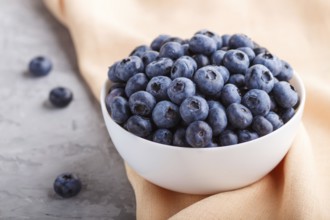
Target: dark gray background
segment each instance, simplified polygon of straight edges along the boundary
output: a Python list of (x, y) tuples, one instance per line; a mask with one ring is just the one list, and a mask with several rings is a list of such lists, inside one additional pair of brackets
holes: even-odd
[[(0, 0), (0, 219), (29, 219), (40, 220), (67, 219), (135, 219), (135, 206), (134, 195), (126, 176), (122, 161), (110, 140), (104, 125), (99, 105), (92, 95), (79, 75), (73, 45), (67, 30), (57, 22), (47, 10), (41, 1), (33, 0)], [(55, 177), (62, 172), (76, 172), (83, 181), (83, 190), (77, 197), (69, 199), (61, 199), (54, 194), (52, 187)], [(47, 102), (49, 91), (59, 85), (68, 87), (74, 91), (74, 100), (66, 109), (54, 109)], [(45, 55), (52, 59), (54, 67), (50, 75), (38, 78), (30, 76), (26, 71), (30, 59), (38, 55)]]

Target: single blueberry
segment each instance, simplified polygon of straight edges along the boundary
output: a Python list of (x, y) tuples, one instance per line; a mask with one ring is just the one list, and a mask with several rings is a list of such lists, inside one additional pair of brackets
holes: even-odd
[(170, 145), (172, 144), (173, 135), (171, 131), (167, 129), (158, 129), (154, 132), (152, 140), (155, 142), (163, 144)]
[(151, 78), (145, 90), (155, 97), (157, 101), (168, 99), (167, 90), (169, 86), (172, 81), (169, 77), (165, 76), (158, 76)]
[(264, 91), (263, 90), (255, 89), (251, 89), (243, 96), (242, 100), (242, 104), (249, 108), (253, 115), (261, 115), (263, 116), (267, 114), (270, 110), (271, 103), (269, 95)]
[(236, 49), (242, 47), (249, 47), (253, 49), (254, 47), (253, 41), (247, 36), (243, 34), (235, 34), (233, 35), (232, 35), (229, 41), (229, 47), (232, 49)]
[(220, 102), (213, 100), (208, 100), (207, 102), (209, 107), (209, 111), (210, 110), (214, 108), (220, 108), (224, 110), (225, 110), (225, 108)]
[(215, 40), (210, 37), (207, 36), (202, 34), (196, 34), (190, 39), (189, 44), (189, 48), (193, 53), (197, 54), (210, 55), (217, 50), (217, 44)]
[(272, 132), (273, 130), (273, 125), (263, 116), (255, 116), (253, 120), (252, 127), (252, 128), (259, 136), (263, 136)]
[(283, 125), (283, 121), (282, 120), (279, 116), (279, 115), (274, 112), (270, 111), (265, 117), (273, 126), (273, 130), (277, 130), (279, 128)]
[(279, 105), (284, 108), (290, 108), (295, 106), (298, 102), (298, 95), (287, 81), (281, 81), (276, 83), (275, 84), (273, 88), (272, 93), (278, 105)]
[(252, 131), (246, 130), (239, 130), (238, 133), (238, 142), (241, 143), (247, 142), (258, 138), (259, 137), (257, 133)]
[(152, 124), (149, 118), (147, 118), (137, 115), (132, 115), (127, 121), (125, 125), (128, 131), (140, 137), (146, 138), (147, 137), (152, 133)]
[(156, 104), (156, 99), (149, 93), (145, 91), (138, 91), (134, 93), (129, 97), (129, 106), (132, 113), (136, 115), (147, 116), (151, 114), (153, 109)]
[(214, 52), (211, 56), (211, 63), (214, 65), (218, 65), (218, 66), (222, 65), (222, 63), (224, 56), (226, 53), (226, 51), (222, 50), (218, 50)]
[(197, 65), (197, 69), (201, 68), (202, 67), (206, 66), (210, 64), (210, 61), (208, 57), (202, 54), (195, 54), (197, 55), (193, 55), (192, 57), (195, 61)]
[(131, 56), (137, 56), (141, 58), (144, 53), (152, 49), (149, 46), (145, 45), (141, 45), (137, 47), (128, 55)]
[(188, 143), (190, 145), (195, 148), (201, 148), (205, 147), (210, 144), (210, 143), (212, 140), (212, 129), (206, 122), (202, 121), (194, 121), (187, 127), (186, 134), (186, 140)]
[(52, 63), (50, 59), (46, 57), (42, 56), (39, 56), (32, 59), (29, 64), (29, 72), (35, 76), (44, 76), (48, 74), (52, 69)]
[(76, 174), (68, 173), (64, 173), (56, 177), (53, 185), (54, 191), (60, 196), (64, 198), (69, 198), (75, 196), (81, 191), (82, 185), (80, 180)]
[(185, 44), (182, 45), (182, 46), (184, 53), (184, 55), (189, 56), (190, 55), (189, 44), (187, 43)]
[(146, 75), (150, 78), (157, 76), (169, 76), (173, 63), (173, 62), (171, 59), (167, 58), (160, 58), (150, 63), (146, 66), (146, 72), (145, 70)]
[(220, 72), (224, 81), (224, 83), (227, 83), (230, 77), (230, 73), (226, 67), (222, 66), (214, 66), (215, 69)]
[(229, 41), (231, 37), (231, 35), (227, 34), (225, 34), (221, 36), (222, 40), (222, 47), (228, 47), (229, 45)]
[(180, 114), (182, 119), (188, 124), (194, 121), (203, 120), (207, 118), (209, 112), (209, 108), (208, 104), (204, 98), (197, 96), (192, 96), (187, 98), (181, 103), (180, 108)]
[(73, 98), (73, 94), (71, 90), (65, 87), (57, 87), (53, 89), (52, 89), (49, 94), (49, 100), (54, 106), (62, 108), (63, 107), (65, 107), (70, 104)]
[(167, 90), (167, 92), (168, 96), (173, 103), (178, 104), (178, 105), (182, 103), (182, 101), (188, 97), (193, 96), (195, 95), (196, 91), (195, 85), (190, 79), (183, 77), (177, 77), (179, 78), (175, 78), (170, 84)]
[(176, 130), (173, 136), (173, 145), (176, 146), (186, 147), (190, 147), (190, 146), (187, 142), (185, 137), (186, 133), (186, 129), (182, 127), (177, 129)]
[(262, 47), (255, 47), (253, 50), (256, 56), (262, 53), (268, 53), (268, 50), (266, 48)]
[(207, 120), (207, 123), (211, 126), (213, 133), (214, 136), (219, 135), (226, 127), (228, 122), (227, 119), (226, 113), (224, 109), (220, 107), (215, 107), (211, 109), (210, 108)]
[(182, 45), (180, 43), (174, 42), (167, 42), (169, 43), (165, 43), (161, 48), (159, 53), (159, 57), (164, 57), (169, 58), (173, 60), (175, 60), (184, 55), (184, 51)]
[(293, 70), (289, 63), (288, 63), (285, 61), (281, 60), (282, 64), (282, 68), (279, 74), (276, 76), (278, 80), (283, 81), (287, 81), (291, 80), (291, 79), (293, 76)]
[(223, 105), (228, 106), (233, 103), (241, 103), (241, 99), (240, 90), (233, 84), (227, 83), (223, 88), (221, 92), (220, 98)]
[(226, 130), (222, 132), (219, 137), (219, 145), (222, 146), (227, 146), (231, 145), (238, 144), (238, 137), (236, 133), (234, 131), (230, 130)]
[(295, 114), (295, 110), (292, 108), (286, 108), (288, 109), (283, 109), (282, 112), (281, 117), (284, 123), (288, 122), (294, 115)]
[(223, 60), (223, 65), (233, 74), (246, 74), (244, 73), (248, 70), (249, 64), (249, 59), (247, 55), (243, 52), (239, 50), (230, 50), (226, 52), (226, 53)]
[(234, 74), (230, 75), (228, 82), (229, 83), (233, 84), (237, 86), (239, 88), (245, 87), (245, 76), (242, 74)]
[(251, 111), (246, 107), (242, 105), (237, 103), (232, 103), (234, 104), (229, 105), (226, 110), (227, 118), (231, 126), (234, 128), (244, 129), (251, 125), (253, 118)]
[(179, 107), (173, 103), (165, 100), (166, 101), (161, 101), (157, 103), (152, 113), (152, 118), (154, 123), (155, 123), (158, 128), (172, 128), (176, 126), (180, 121), (180, 118)]
[(137, 73), (142, 72), (144, 72), (144, 65), (140, 57), (136, 56), (131, 56), (122, 60), (116, 65), (115, 72), (116, 77), (122, 81), (126, 81), (125, 82), (130, 78)]
[(171, 36), (162, 34), (162, 35), (157, 36), (153, 41), (152, 41), (150, 46), (152, 50), (157, 51), (159, 51), (161, 47), (164, 43), (164, 42), (170, 38), (171, 38)]
[(253, 65), (257, 64), (261, 64), (265, 66), (270, 70), (274, 77), (275, 76), (276, 76), (281, 72), (282, 68), (282, 64), (281, 60), (274, 55), (270, 53), (266, 52), (267, 53), (262, 53), (257, 55), (253, 61)]
[(143, 62), (145, 67), (150, 63), (158, 59), (159, 55), (160, 54), (156, 51), (153, 51), (149, 50), (151, 51), (146, 51), (141, 57), (141, 58)]
[(222, 89), (224, 85), (224, 81), (221, 73), (213, 66), (206, 66), (197, 70), (194, 75), (194, 83), (195, 81), (197, 87), (203, 94), (213, 96), (219, 96)]
[(222, 37), (213, 32), (206, 29), (203, 29), (199, 31), (195, 33), (196, 34), (194, 35), (199, 34), (205, 35), (211, 38), (216, 42), (217, 48), (218, 49), (220, 49), (222, 46)]
[(250, 62), (252, 62), (255, 57), (256, 56), (254, 50), (249, 47), (241, 47), (236, 49), (242, 51), (248, 56)]
[(128, 102), (124, 97), (120, 96), (117, 96), (113, 98), (110, 104), (111, 113), (111, 117), (116, 123), (121, 124), (125, 122), (126, 122), (130, 115), (130, 111)]
[(125, 93), (127, 97), (131, 96), (134, 93), (141, 90), (145, 90), (146, 87), (148, 83), (148, 79), (146, 75), (143, 73), (138, 73), (134, 75), (127, 81), (125, 88)]
[(191, 79), (192, 79), (193, 75), (197, 68), (197, 64), (195, 61), (195, 60), (188, 56), (183, 56), (181, 57), (175, 61), (171, 70), (171, 78), (174, 79), (180, 77), (185, 77)]
[(116, 71), (116, 66), (117, 66), (119, 62), (120, 61), (116, 62), (112, 65), (109, 67), (108, 72), (108, 79), (113, 82), (119, 83), (123, 81), (122, 80), (118, 78), (116, 74), (117, 74)]
[(263, 90), (268, 93), (273, 89), (274, 83), (274, 78), (272, 74), (268, 68), (263, 65), (259, 64), (257, 64), (250, 67), (245, 75), (245, 82), (246, 86), (250, 89), (259, 89)]
[(111, 113), (111, 109), (110, 104), (111, 104), (113, 99), (118, 96), (125, 96), (125, 92), (124, 88), (120, 87), (114, 88), (112, 87), (109, 93), (106, 97), (105, 101), (106, 107), (109, 113)]
[(270, 111), (272, 111), (277, 112), (279, 108), (273, 95), (272, 94), (271, 92), (269, 95), (270, 96), (271, 104)]

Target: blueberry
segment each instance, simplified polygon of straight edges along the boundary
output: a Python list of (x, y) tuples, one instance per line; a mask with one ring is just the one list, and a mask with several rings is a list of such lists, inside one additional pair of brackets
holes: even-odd
[(259, 136), (263, 136), (272, 132), (273, 130), (273, 125), (263, 116), (255, 116), (253, 120), (252, 127), (252, 128)]
[(189, 56), (190, 55), (189, 44), (187, 43), (185, 44), (182, 45), (182, 47), (184, 52), (184, 56), (185, 55)]
[(248, 56), (250, 62), (252, 62), (255, 57), (255, 53), (254, 53), (253, 49), (252, 49), (249, 47), (241, 47), (236, 49), (242, 51)]
[(263, 116), (267, 114), (270, 110), (271, 103), (269, 95), (264, 91), (263, 90), (255, 89), (251, 89), (243, 96), (242, 100), (242, 104), (249, 108), (253, 115), (261, 115)]
[(29, 64), (29, 72), (35, 76), (44, 76), (48, 74), (52, 69), (52, 64), (51, 60), (46, 57), (42, 56), (39, 56), (32, 59)]
[(190, 39), (189, 43), (189, 47), (192, 52), (196, 54), (210, 55), (217, 50), (217, 44), (215, 40), (210, 37), (207, 36), (202, 34), (196, 34)]
[(55, 87), (57, 88), (52, 89), (49, 94), (49, 100), (54, 106), (62, 108), (62, 107), (66, 107), (71, 102), (73, 98), (73, 94), (71, 90), (65, 87)]
[(157, 101), (162, 100), (168, 99), (167, 90), (169, 86), (172, 81), (169, 77), (163, 76), (155, 76), (157, 77), (153, 77), (149, 82), (145, 90), (155, 97)]
[(231, 75), (230, 76), (228, 82), (229, 83), (236, 85), (238, 88), (245, 87), (245, 76), (242, 74), (233, 74)]
[(160, 58), (150, 63), (146, 66), (146, 75), (150, 78), (157, 76), (169, 76), (173, 63), (173, 62), (171, 59), (167, 58)]
[(229, 41), (229, 47), (232, 49), (236, 49), (242, 47), (249, 47), (253, 49), (254, 47), (253, 41), (247, 36), (243, 34), (235, 34), (233, 35), (232, 35)]
[(198, 55), (193, 55), (192, 58), (196, 61), (197, 65), (197, 69), (201, 68), (202, 67), (206, 66), (210, 64), (210, 61), (208, 57), (204, 55), (200, 54), (196, 54)]
[(268, 68), (260, 64), (257, 64), (250, 67), (245, 76), (245, 80), (246, 86), (250, 89), (260, 89), (265, 91), (268, 93), (273, 89), (274, 83), (274, 78), (272, 74)]
[(285, 81), (282, 81), (275, 83), (272, 93), (278, 105), (279, 105), (284, 108), (290, 108), (295, 106), (298, 102), (298, 94), (294, 91), (293, 86), (291, 89), (291, 85), (287, 82)]
[(242, 130), (238, 131), (238, 142), (241, 143), (247, 142), (258, 138), (259, 137), (257, 133), (252, 131), (246, 130)]
[(181, 38), (177, 37), (171, 37), (165, 40), (163, 45), (169, 42), (173, 42), (181, 44), (181, 45), (187, 43), (186, 41)]
[(148, 83), (148, 79), (146, 75), (143, 73), (138, 73), (134, 75), (127, 81), (125, 88), (125, 93), (127, 97), (131, 96), (134, 93), (141, 90), (145, 90), (146, 87)]
[(238, 143), (238, 137), (235, 132), (234, 132), (231, 130), (226, 130), (222, 132), (219, 137), (219, 142), (220, 146), (226, 146), (233, 145)]
[(284, 109), (282, 112), (281, 117), (284, 123), (288, 122), (293, 116), (294, 116), (295, 112), (293, 108), (286, 108), (288, 109)]
[(188, 124), (194, 121), (203, 120), (204, 120), (208, 117), (209, 107), (205, 99), (201, 97), (197, 96), (192, 96), (187, 98), (181, 103), (180, 108), (180, 114), (182, 119)]
[(251, 111), (246, 107), (242, 105), (237, 103), (232, 103), (234, 104), (229, 105), (227, 109), (226, 110), (227, 118), (230, 124), (235, 128), (243, 129), (246, 128), (251, 125), (253, 118)]
[(113, 98), (110, 104), (111, 114), (111, 118), (116, 122), (119, 124), (126, 122), (130, 115), (130, 111), (128, 102), (124, 97), (120, 96), (117, 96)]
[(211, 109), (210, 108), (207, 120), (207, 123), (211, 126), (213, 133), (214, 137), (216, 135), (218, 135), (226, 128), (227, 124), (227, 118), (226, 113), (224, 109), (220, 107), (215, 107)]
[(159, 54), (160, 57), (165, 57), (169, 58), (173, 60), (175, 60), (184, 55), (184, 51), (181, 44), (176, 42), (167, 42), (169, 43), (165, 43), (161, 48)]
[(116, 77), (122, 81), (126, 81), (125, 82), (130, 78), (137, 73), (142, 72), (144, 72), (144, 66), (142, 60), (137, 56), (131, 56), (122, 60), (116, 65), (115, 72)]
[(217, 48), (218, 49), (220, 49), (222, 46), (222, 37), (213, 32), (206, 29), (203, 29), (195, 33), (195, 35), (197, 34), (201, 34), (207, 36), (211, 38), (216, 42)]
[(278, 111), (278, 107), (274, 97), (270, 92), (269, 97), (270, 95), (271, 104), (270, 111), (278, 112), (276, 111)]
[(128, 131), (140, 137), (146, 138), (148, 136), (152, 133), (152, 124), (150, 120), (150, 119), (137, 115), (132, 115), (127, 121), (126, 125), (125, 125)]
[(231, 37), (231, 35), (227, 34), (223, 34), (225, 35), (221, 35), (222, 41), (222, 47), (228, 47), (229, 45), (229, 41)]
[(254, 60), (253, 61), (253, 65), (256, 64), (261, 64), (265, 66), (270, 70), (273, 75), (273, 76), (277, 76), (280, 72), (282, 69), (282, 65), (281, 60), (277, 58), (277, 57), (270, 53), (266, 52), (267, 53), (262, 53), (256, 56)]
[(224, 110), (225, 110), (225, 108), (220, 102), (213, 100), (208, 100), (207, 102), (209, 107), (209, 111), (210, 110), (214, 108), (220, 108)]
[(219, 147), (218, 144), (217, 144), (212, 141), (207, 145), (206, 144), (205, 148), (210, 148)]
[(149, 46), (145, 45), (141, 45), (137, 47), (130, 53), (129, 57), (130, 56), (135, 56), (142, 57), (143, 54), (148, 51), (152, 49)]
[(152, 50), (159, 51), (161, 47), (164, 43), (164, 42), (170, 38), (172, 37), (168, 35), (160, 35), (156, 37), (152, 42), (150, 46)]
[(279, 115), (274, 112), (269, 112), (265, 117), (273, 126), (273, 130), (277, 130), (279, 128), (283, 125), (283, 121), (282, 120), (279, 116)]
[(125, 96), (125, 92), (124, 88), (119, 87), (117, 88), (112, 88), (108, 95), (106, 97), (105, 101), (106, 107), (109, 113), (111, 113), (111, 109), (110, 105), (113, 99), (118, 96)]
[(212, 130), (211, 128), (206, 122), (202, 121), (194, 121), (187, 127), (186, 134), (186, 140), (188, 143), (190, 145), (195, 148), (201, 148), (205, 147), (210, 144), (210, 143), (212, 140)]
[(253, 50), (256, 56), (262, 53), (268, 53), (268, 50), (266, 48), (262, 47), (255, 47)]
[(244, 74), (248, 70), (249, 64), (249, 59), (247, 55), (243, 52), (239, 50), (230, 50), (226, 52), (226, 53), (223, 60), (223, 65), (233, 74), (240, 74), (238, 73)]
[(213, 66), (206, 66), (197, 70), (194, 75), (194, 82), (196, 83), (197, 87), (203, 94), (213, 96), (220, 95), (221, 89), (222, 89), (224, 85), (224, 81), (221, 73)]
[(133, 93), (129, 98), (129, 106), (132, 113), (136, 115), (147, 116), (151, 114), (153, 109), (156, 104), (156, 101), (154, 97), (149, 93), (145, 91), (140, 91)]
[(191, 79), (192, 79), (193, 75), (197, 68), (197, 64), (196, 64), (195, 60), (190, 57), (186, 56), (183, 56), (175, 61), (171, 70), (171, 78), (174, 79), (180, 77), (185, 77)]
[(240, 103), (241, 101), (241, 97), (239, 89), (233, 84), (227, 83), (223, 88), (221, 92), (221, 94), (220, 98), (223, 105), (228, 106), (233, 103)]
[(276, 76), (278, 80), (283, 81), (289, 81), (293, 76), (293, 70), (289, 63), (288, 63), (285, 61), (281, 60), (282, 64), (282, 68), (279, 74)]
[(175, 132), (173, 136), (173, 145), (176, 146), (186, 147), (190, 147), (186, 140), (185, 136), (186, 134), (186, 129), (182, 127), (183, 128), (178, 128)]
[(122, 82), (122, 80), (117, 77), (116, 68), (117, 64), (118, 66), (119, 61), (117, 62), (116, 62), (112, 65), (109, 67), (108, 72), (108, 79), (113, 82)]
[(171, 131), (167, 129), (158, 129), (154, 132), (153, 137), (153, 139), (151, 139), (155, 142), (163, 144), (170, 145), (172, 144), (173, 135)]
[(81, 191), (82, 185), (80, 180), (77, 175), (70, 173), (64, 173), (56, 177), (53, 185), (54, 191), (60, 196), (64, 198), (69, 198), (75, 196)]
[(171, 82), (167, 90), (167, 92), (168, 96), (173, 103), (177, 104), (181, 104), (183, 100), (187, 98), (188, 97), (195, 95), (196, 91), (195, 85), (190, 79), (183, 77), (178, 77)]
[(142, 60), (144, 64), (144, 66), (146, 66), (150, 63), (158, 59), (159, 55), (159, 53), (155, 51), (150, 51), (152, 50), (145, 52), (141, 57)]
[(222, 50), (218, 50), (214, 52), (211, 56), (211, 63), (214, 65), (222, 65), (222, 63), (224, 56), (226, 53), (226, 51)]
[(152, 118), (154, 123), (156, 124), (158, 128), (170, 128), (174, 127), (180, 122), (180, 118), (179, 107), (173, 103), (165, 100), (166, 101), (161, 101), (157, 103), (152, 113)]

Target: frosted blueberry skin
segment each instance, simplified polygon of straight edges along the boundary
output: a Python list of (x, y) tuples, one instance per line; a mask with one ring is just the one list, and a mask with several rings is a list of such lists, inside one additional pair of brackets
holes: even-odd
[(180, 118), (179, 107), (173, 103), (165, 100), (166, 101), (161, 101), (157, 103), (154, 109), (153, 108), (152, 117), (153, 121), (158, 128), (172, 128), (176, 126), (180, 122)]
[(171, 36), (162, 34), (162, 35), (157, 36), (151, 43), (150, 45), (151, 49), (155, 51), (159, 51), (161, 47), (164, 43), (167, 40), (171, 38)]
[(189, 79), (187, 78), (182, 77), (178, 77), (171, 82), (167, 90), (167, 93), (170, 100), (174, 103), (179, 105), (188, 97), (194, 96), (196, 92), (195, 84)]
[(208, 104), (204, 98), (197, 96), (192, 96), (187, 98), (181, 103), (180, 108), (180, 114), (182, 119), (188, 124), (194, 121), (203, 120), (207, 118), (209, 112), (209, 108)]
[(229, 122), (232, 127), (240, 129), (244, 129), (251, 125), (252, 124), (253, 116), (251, 112), (248, 108), (241, 104), (236, 103), (230, 104), (226, 110), (227, 117)]
[(51, 90), (49, 94), (49, 100), (52, 105), (59, 108), (63, 108), (69, 105), (73, 99), (73, 95), (72, 91), (68, 88), (60, 86), (61, 87), (57, 87)]
[(141, 58), (144, 53), (152, 49), (149, 46), (145, 45), (141, 45), (137, 47), (130, 53), (129, 57), (130, 56), (137, 56)]
[(211, 96), (215, 96), (219, 94), (223, 88), (224, 82), (222, 75), (214, 66), (206, 66), (197, 70), (194, 75), (194, 82), (196, 83), (197, 87), (203, 94)]
[(259, 136), (263, 136), (268, 134), (272, 132), (273, 130), (273, 126), (265, 117), (261, 116), (257, 116), (253, 118), (252, 128)]
[(127, 121), (125, 125), (127, 130), (132, 133), (140, 137), (145, 138), (149, 136), (152, 132), (153, 128), (152, 129), (152, 124), (150, 119), (137, 115), (132, 115)]
[(274, 131), (281, 127), (284, 124), (282, 120), (278, 114), (274, 112), (271, 111), (264, 117), (272, 124), (273, 128)]
[(52, 65), (53, 67), (51, 60), (48, 58), (43, 56), (39, 56), (34, 58), (29, 62), (29, 72), (33, 75), (38, 77), (41, 76), (45, 76), (49, 74), (52, 69)]
[(202, 54), (207, 56), (210, 55), (217, 50), (217, 43), (211, 37), (201, 34), (195, 34), (189, 41), (189, 47), (192, 52), (196, 54)]
[(249, 108), (253, 115), (261, 115), (263, 116), (267, 114), (270, 110), (271, 105), (271, 101), (269, 96), (265, 91), (257, 89), (251, 89), (243, 96), (242, 100), (242, 104)]
[(223, 105), (228, 106), (233, 103), (241, 103), (241, 97), (240, 90), (233, 84), (228, 83), (228, 84), (225, 85), (222, 90), (221, 93), (220, 99)]
[(229, 47), (232, 49), (236, 49), (242, 47), (248, 47), (253, 49), (254, 48), (254, 44), (252, 40), (246, 35), (242, 34), (235, 34), (231, 36), (229, 40)]
[(186, 138), (186, 129), (182, 127), (181, 127), (177, 129), (176, 130), (173, 136), (173, 145), (176, 146), (186, 147), (190, 147), (191, 146), (187, 143)]
[(245, 82), (246, 86), (250, 89), (260, 89), (265, 91), (268, 93), (273, 89), (274, 85), (274, 79), (273, 75), (268, 68), (263, 65), (259, 64), (257, 64), (250, 67), (245, 75)]
[(115, 68), (115, 76), (120, 80), (124, 82), (127, 82), (127, 80), (137, 73), (144, 72), (144, 65), (140, 57), (136, 56), (132, 56), (122, 59), (119, 63), (118, 62)]
[(277, 104), (284, 108), (289, 108), (293, 107), (297, 104), (299, 99), (297, 93), (289, 83), (285, 81), (281, 81), (276, 83), (275, 83), (274, 87), (272, 91), (275, 101), (276, 99)]
[(206, 120), (212, 129), (213, 135), (219, 135), (227, 126), (227, 122), (228, 124), (226, 113), (224, 109), (220, 107), (215, 107), (211, 109), (210, 108), (209, 112), (207, 120)]
[(259, 137), (257, 133), (252, 131), (246, 130), (239, 130), (238, 133), (238, 142), (241, 143), (247, 142), (253, 140), (257, 139)]
[(138, 73), (134, 75), (127, 81), (125, 88), (125, 93), (127, 97), (129, 97), (134, 93), (141, 90), (145, 90), (149, 80), (147, 76), (143, 73)]
[(193, 78), (194, 73), (197, 69), (197, 64), (195, 60), (190, 57), (186, 56), (182, 56), (182, 57), (176, 60), (173, 65), (171, 71), (171, 78), (174, 79), (180, 77), (185, 77), (191, 79)]
[(165, 76), (155, 76), (157, 77), (153, 77), (148, 83), (146, 87), (146, 91), (153, 95), (157, 101), (164, 100), (168, 99), (167, 90), (172, 81), (169, 77)]
[(282, 63), (280, 59), (274, 55), (268, 52), (264, 53), (261, 53), (256, 56), (253, 61), (253, 65), (257, 64), (261, 64), (265, 66), (270, 70), (274, 77), (275, 76), (276, 76), (281, 72), (282, 68)]
[(193, 55), (192, 57), (195, 61), (197, 64), (197, 69), (199, 69), (200, 68), (208, 65), (211, 64), (210, 59), (209, 60), (208, 56), (201, 54), (195, 54), (197, 55)]
[(238, 137), (236, 133), (234, 131), (230, 130), (226, 130), (222, 132), (219, 137), (219, 146), (227, 146), (231, 145), (238, 144)]
[(160, 49), (159, 53), (159, 57), (164, 57), (169, 58), (173, 60), (175, 60), (184, 55), (184, 51), (182, 45), (180, 43), (174, 42), (167, 42), (169, 43), (165, 43)]
[(129, 98), (129, 105), (130, 109), (133, 114), (143, 116), (147, 116), (151, 115), (153, 109), (156, 104), (156, 99), (149, 93), (145, 91), (140, 91), (133, 93)]
[(205, 122), (203, 121), (194, 121), (187, 127), (186, 134), (186, 140), (190, 146), (194, 147), (195, 148), (203, 148), (207, 146), (211, 143), (212, 139), (212, 131), (211, 127)]
[(169, 58), (160, 58), (150, 63), (146, 66), (145, 72), (147, 76), (151, 79), (152, 77), (159, 76), (169, 76), (173, 65), (173, 61)]
[(226, 53), (223, 60), (223, 65), (233, 74), (245, 74), (249, 67), (249, 63), (250, 64), (248, 56), (243, 52), (239, 50), (230, 50), (226, 52)]
[(117, 96), (113, 98), (110, 104), (111, 114), (112, 119), (117, 123), (120, 124), (122, 124), (127, 121), (127, 120), (130, 116), (131, 115), (128, 102), (124, 97), (120, 96)]
[(77, 175), (72, 173), (64, 173), (60, 175), (55, 179), (53, 186), (54, 191), (60, 196), (64, 198), (68, 198), (76, 196), (81, 190), (82, 186), (81, 182)]
[(151, 51), (147, 51), (141, 56), (142, 62), (143, 62), (145, 67), (150, 63), (158, 59), (159, 57), (159, 53), (156, 51), (155, 51), (149, 50)]
[(166, 129), (157, 129), (153, 134), (152, 140), (155, 142), (163, 144), (170, 145), (172, 144), (173, 136), (172, 132), (170, 130)]

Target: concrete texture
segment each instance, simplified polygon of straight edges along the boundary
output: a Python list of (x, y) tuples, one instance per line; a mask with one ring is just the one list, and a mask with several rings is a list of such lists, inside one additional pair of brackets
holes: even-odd
[[(126, 220), (135, 219), (135, 206), (134, 195), (126, 176), (122, 161), (114, 147), (106, 131), (100, 111), (99, 105), (89, 92), (88, 88), (79, 75), (75, 58), (74, 49), (68, 31), (57, 22), (48, 12), (41, 1), (31, 0), (0, 0), (0, 154), (0, 219), (24, 219), (43, 220), (66, 219), (122, 219)], [(62, 199), (55, 195), (52, 188), (53, 181), (57, 175), (64, 172), (76, 172), (83, 181), (83, 189), (77, 197), (69, 199)], [(66, 109), (58, 109), (52, 108), (47, 101), (49, 91), (57, 85), (66, 86), (72, 89), (74, 93), (74, 100)], [(30, 76), (26, 71), (28, 62), (36, 55), (46, 55), (52, 59), (54, 68), (49, 76), (37, 78)]]

